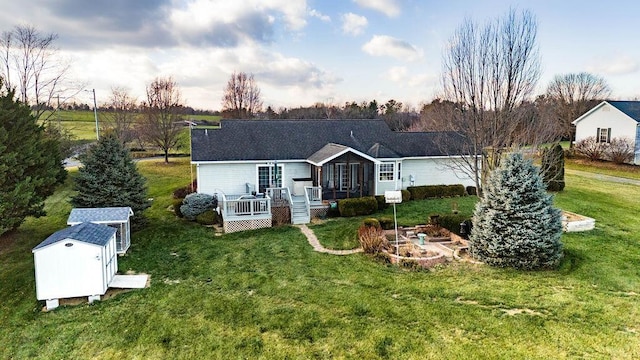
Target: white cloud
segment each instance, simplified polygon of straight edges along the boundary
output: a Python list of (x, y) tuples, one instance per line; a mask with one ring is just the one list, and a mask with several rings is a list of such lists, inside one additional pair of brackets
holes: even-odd
[(374, 56), (390, 56), (401, 60), (414, 61), (420, 59), (422, 56), (422, 51), (416, 47), (405, 41), (385, 35), (374, 35), (371, 40), (363, 45), (362, 50), (368, 54)]
[(635, 72), (639, 70), (640, 65), (637, 60), (625, 55), (617, 58), (604, 60), (600, 60), (593, 64), (587, 66), (587, 71), (597, 73), (608, 75), (621, 75), (630, 74)]
[(398, 5), (396, 0), (352, 0), (362, 7), (369, 8), (381, 12), (386, 15), (390, 17), (395, 17), (399, 15), (401, 11), (400, 10), (400, 6)]
[(391, 68), (385, 73), (386, 78), (394, 82), (400, 83), (404, 83), (406, 80), (408, 71), (406, 67), (402, 66), (395, 66)]
[(365, 28), (368, 24), (367, 18), (363, 16), (352, 13), (347, 13), (342, 15), (342, 29), (344, 33), (352, 35), (358, 35), (363, 33)]
[(315, 9), (313, 9), (309, 11), (309, 15), (313, 17), (317, 18), (324, 22), (329, 22), (331, 21), (331, 17), (327, 15), (322, 14), (322, 13)]

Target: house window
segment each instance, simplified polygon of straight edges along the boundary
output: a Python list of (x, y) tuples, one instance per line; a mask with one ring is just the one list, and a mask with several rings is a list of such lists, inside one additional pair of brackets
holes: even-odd
[(274, 165), (262, 165), (258, 167), (258, 192), (263, 193), (265, 192), (267, 188), (274, 187), (282, 187), (283, 169), (283, 165), (277, 165), (277, 170)]
[(383, 163), (379, 165), (379, 180), (382, 181), (392, 181), (395, 179), (394, 176), (394, 167), (395, 163)]
[(598, 128), (597, 133), (597, 141), (600, 143), (608, 143), (610, 142), (611, 128)]
[(358, 177), (359, 164), (355, 163), (357, 164), (350, 164), (351, 168), (351, 187), (350, 185), (351, 190), (357, 190), (358, 188)]

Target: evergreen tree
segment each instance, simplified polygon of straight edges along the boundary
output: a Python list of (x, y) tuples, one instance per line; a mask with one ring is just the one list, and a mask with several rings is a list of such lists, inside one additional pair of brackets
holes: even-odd
[(556, 143), (550, 147), (545, 149), (542, 155), (542, 170), (543, 180), (548, 191), (561, 191), (565, 188), (564, 173), (564, 151), (562, 147), (559, 143)]
[(144, 177), (138, 172), (129, 152), (113, 134), (108, 134), (100, 138), (99, 142), (92, 146), (80, 159), (83, 165), (75, 178), (74, 189), (79, 192), (72, 198), (71, 202), (74, 207), (84, 208), (103, 207), (131, 207), (134, 212), (132, 219), (133, 225), (140, 226), (143, 220), (142, 212), (150, 206), (147, 196), (147, 191)]
[(15, 99), (15, 93), (13, 89), (4, 90), (2, 79), (0, 77), (0, 235), (19, 226), (27, 216), (39, 216), (44, 215), (44, 200), (53, 193), (57, 184), (63, 182), (66, 177), (66, 172), (63, 166), (57, 142), (45, 136), (43, 127), (37, 124), (36, 118), (32, 115), (30, 107)]
[(551, 268), (557, 265), (562, 257), (562, 245), (560, 238), (562, 233), (561, 214), (560, 210), (553, 207), (552, 196), (547, 193), (538, 170), (530, 160), (525, 160), (521, 154), (515, 153), (509, 155), (502, 165), (491, 174), (483, 191), (483, 197), (476, 207), (473, 218), (473, 227), (470, 237), (470, 251), (473, 257), (490, 265), (523, 269)]

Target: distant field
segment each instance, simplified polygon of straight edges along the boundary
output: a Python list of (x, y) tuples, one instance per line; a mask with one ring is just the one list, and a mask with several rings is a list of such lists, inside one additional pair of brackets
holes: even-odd
[[(49, 119), (51, 122), (58, 123), (63, 127), (71, 131), (77, 141), (80, 142), (92, 141), (96, 139), (96, 127), (94, 113), (93, 111), (74, 111), (62, 110), (52, 114), (45, 113), (44, 118), (50, 115)], [(220, 119), (220, 116), (207, 115), (186, 115), (185, 119), (200, 121), (203, 120), (212, 121), (216, 121)], [(103, 130), (102, 114), (98, 112), (98, 124), (101, 132)]]

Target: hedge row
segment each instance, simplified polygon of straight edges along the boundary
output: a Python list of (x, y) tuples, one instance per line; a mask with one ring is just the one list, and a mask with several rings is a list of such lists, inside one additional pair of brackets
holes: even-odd
[(349, 217), (372, 214), (378, 210), (378, 202), (375, 197), (371, 196), (369, 197), (354, 198), (339, 200), (338, 203), (338, 207), (341, 217)]
[(417, 186), (412, 186), (407, 188), (411, 195), (411, 199), (416, 200), (420, 200), (432, 198), (463, 196), (466, 195), (466, 191), (465, 187), (461, 184), (457, 184), (455, 185), (439, 185)]

